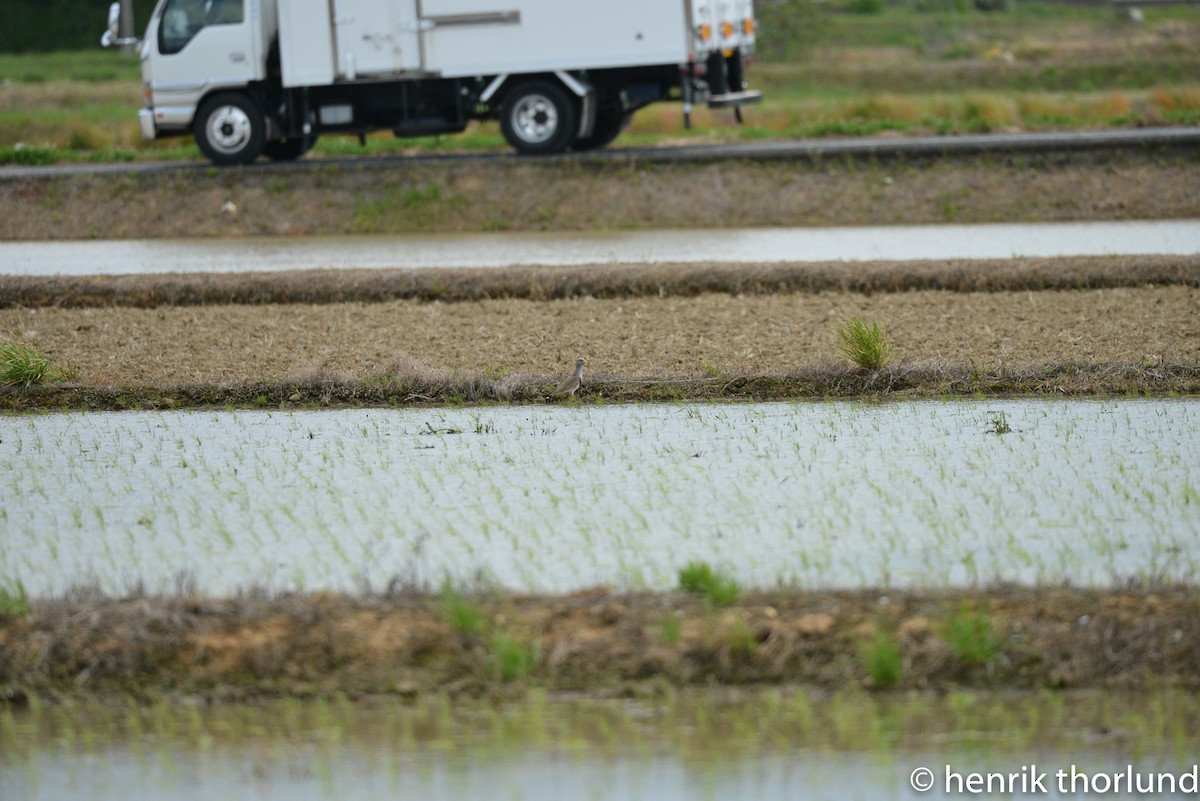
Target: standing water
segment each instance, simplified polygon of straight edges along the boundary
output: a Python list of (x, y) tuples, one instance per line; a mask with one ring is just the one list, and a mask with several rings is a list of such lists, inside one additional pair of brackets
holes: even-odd
[(747, 587), (967, 586), (997, 581), (1114, 585), (1133, 579), (1189, 580), (1200, 561), (1200, 403), (1194, 400), (990, 401), (581, 406), (452, 409), (54, 414), (0, 418), (0, 490), (3, 494), (0, 580), (20, 580), (35, 597), (94, 582), (107, 591), (170, 589), (181, 574), (205, 593), (225, 594), (248, 588), (354, 590), (385, 585), (394, 578), (435, 586), (445, 579), (468, 582), (480, 577), (517, 591), (564, 592), (604, 583), (619, 588), (671, 589), (679, 568), (695, 559), (717, 565)]

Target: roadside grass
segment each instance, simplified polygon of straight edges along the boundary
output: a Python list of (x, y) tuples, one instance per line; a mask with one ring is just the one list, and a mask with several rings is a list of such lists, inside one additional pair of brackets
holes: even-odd
[(837, 333), (841, 343), (839, 350), (851, 361), (863, 369), (878, 370), (882, 368), (890, 361), (893, 351), (892, 342), (878, 322), (872, 321), (869, 325), (862, 320), (852, 315), (846, 315), (838, 322)]
[[(1005, 129), (1038, 130), (1196, 123), (1200, 118), (1198, 24), (1192, 8), (1168, 6), (1145, 9), (1146, 23), (1140, 27), (1119, 21), (1111, 8), (1020, 3), (1008, 13), (980, 13), (966, 3), (941, 10), (891, 5), (866, 13), (848, 13), (836, 3), (824, 8), (803, 0), (783, 0), (761, 8), (759, 55), (748, 76), (752, 85), (765, 90), (766, 102), (746, 110), (747, 126), (733, 126), (730, 113), (697, 109), (692, 130), (685, 130), (676, 104), (659, 104), (639, 112), (614, 146), (660, 144), (665, 140), (717, 141), (874, 135), (883, 132), (951, 134)], [(142, 142), (134, 119), (142, 92), (136, 58), (98, 49), (76, 53), (0, 54), (0, 164), (43, 163), (50, 153), (54, 161), (202, 160), (190, 138)], [(461, 135), (397, 139), (386, 133), (370, 135), (362, 146), (355, 137), (326, 136), (316, 143), (314, 157), (508, 150), (495, 122), (473, 123)], [(19, 143), (33, 151), (15, 151)]]

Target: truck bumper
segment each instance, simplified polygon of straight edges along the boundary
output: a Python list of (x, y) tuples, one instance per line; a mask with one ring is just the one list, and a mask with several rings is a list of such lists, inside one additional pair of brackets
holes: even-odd
[(139, 109), (138, 116), (138, 120), (141, 137), (147, 141), (151, 141), (157, 138), (156, 136), (157, 132), (153, 111), (147, 108)]
[(708, 106), (713, 109), (730, 108), (738, 108), (742, 106), (762, 102), (762, 93), (754, 90), (745, 90), (736, 92), (728, 92), (723, 94), (711, 95), (708, 99)]

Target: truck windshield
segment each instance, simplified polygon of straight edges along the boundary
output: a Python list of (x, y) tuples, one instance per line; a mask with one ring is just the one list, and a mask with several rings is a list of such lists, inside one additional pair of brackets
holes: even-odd
[(164, 7), (158, 37), (159, 51), (164, 54), (179, 53), (195, 35), (206, 26), (242, 23), (244, 16), (243, 0), (168, 0)]

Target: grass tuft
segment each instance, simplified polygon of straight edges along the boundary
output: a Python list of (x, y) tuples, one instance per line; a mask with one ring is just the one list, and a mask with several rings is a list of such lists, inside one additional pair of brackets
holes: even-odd
[(30, 613), (26, 590), (23, 584), (19, 579), (11, 584), (0, 584), (0, 622), (27, 617)]
[(482, 635), (487, 627), (487, 621), (482, 607), (470, 601), (461, 593), (448, 585), (443, 588), (441, 600), (441, 611), (443, 619), (458, 632), (463, 635), (474, 636)]
[(497, 673), (502, 681), (508, 682), (522, 679), (530, 675), (536, 667), (540, 659), (540, 647), (536, 641), (526, 641), (505, 632), (499, 632), (492, 639), (490, 645), (490, 654)]
[(877, 630), (873, 640), (862, 647), (861, 654), (865, 668), (874, 686), (878, 688), (894, 687), (899, 683), (902, 672), (902, 662), (899, 646), (895, 636), (883, 630)]
[(891, 357), (893, 349), (890, 339), (876, 321), (872, 321), (869, 327), (863, 320), (851, 315), (846, 315), (839, 321), (837, 332), (842, 344), (839, 350), (859, 367), (876, 371), (887, 364)]
[(679, 586), (682, 591), (702, 594), (709, 601), (717, 606), (729, 606), (736, 602), (742, 592), (734, 578), (721, 575), (705, 562), (689, 562), (685, 567), (679, 570)]
[(987, 615), (981, 612), (973, 612), (963, 607), (948, 621), (944, 639), (961, 661), (969, 665), (989, 664), (999, 651), (1003, 638), (993, 626)]
[(17, 342), (5, 341), (0, 343), (0, 383), (8, 385), (21, 385), (26, 386), (39, 385), (53, 379), (53, 374), (49, 362), (33, 345)]

